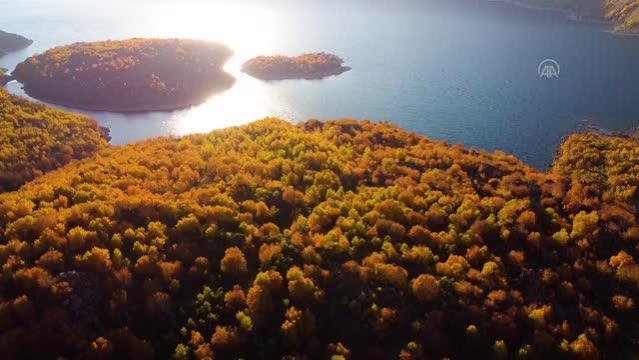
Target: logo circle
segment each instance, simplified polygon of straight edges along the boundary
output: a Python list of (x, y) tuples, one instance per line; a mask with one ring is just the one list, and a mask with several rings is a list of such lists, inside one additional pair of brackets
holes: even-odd
[[(548, 58), (541, 61), (538, 66), (538, 73), (539, 77), (559, 77), (561, 70), (559, 63), (555, 59)], [(547, 71), (551, 69), (551, 72)]]

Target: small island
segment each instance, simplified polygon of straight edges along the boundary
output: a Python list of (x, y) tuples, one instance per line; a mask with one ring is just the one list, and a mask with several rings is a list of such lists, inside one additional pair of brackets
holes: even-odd
[(33, 41), (22, 36), (15, 34), (5, 32), (0, 30), (0, 57), (10, 52), (16, 51), (27, 47), (31, 45)]
[(229, 89), (236, 79), (221, 69), (233, 52), (222, 44), (196, 40), (172, 39), (129, 39), (131, 40), (79, 43), (53, 48), (42, 54), (31, 57), (18, 65), (12, 74), (12, 78), (21, 82), (28, 95), (46, 102), (85, 110), (123, 112), (166, 111), (189, 107), (204, 102), (210, 95)]
[(305, 79), (319, 79), (330, 76), (338, 75), (352, 69), (343, 65), (344, 61), (339, 56), (321, 52), (323, 53), (310, 53), (294, 57), (280, 56), (259, 56), (249, 60), (242, 65), (242, 72), (259, 79), (266, 80)]

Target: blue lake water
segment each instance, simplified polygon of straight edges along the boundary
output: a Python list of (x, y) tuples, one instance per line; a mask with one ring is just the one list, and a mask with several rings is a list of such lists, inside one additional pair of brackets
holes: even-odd
[[(541, 169), (546, 167), (562, 137), (578, 128), (583, 119), (593, 121), (606, 130), (629, 131), (639, 124), (639, 38), (607, 34), (605, 24), (570, 21), (564, 14), (518, 8), (506, 4), (475, 0), (463, 1), (376, 2), (372, 1), (270, 2), (243, 3), (236, 1), (117, 1), (96, 5), (92, 1), (0, 0), (0, 29), (28, 36), (36, 42), (29, 48), (0, 58), (0, 66), (11, 69), (28, 56), (55, 46), (73, 42), (136, 37), (190, 37), (224, 42), (237, 52), (225, 68), (239, 79), (232, 89), (190, 109), (172, 112), (139, 114), (88, 113), (110, 129), (115, 145), (160, 135), (181, 135), (241, 124), (271, 115), (297, 122), (311, 118), (328, 119), (347, 117), (391, 121), (406, 129), (437, 139), (490, 150), (504, 150)], [(315, 81), (262, 82), (238, 72), (241, 62), (258, 54), (295, 54), (326, 50), (341, 56), (353, 70), (336, 77)], [(547, 57), (556, 60), (561, 66), (559, 78), (539, 79), (538, 64)], [(12, 93), (23, 94), (17, 82), (7, 85)]]

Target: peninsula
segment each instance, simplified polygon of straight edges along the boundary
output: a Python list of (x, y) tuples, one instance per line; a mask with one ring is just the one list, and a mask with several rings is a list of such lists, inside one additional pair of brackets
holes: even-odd
[(19, 35), (6, 32), (0, 30), (0, 57), (10, 52), (16, 51), (27, 47), (33, 43), (33, 41), (24, 37)]
[[(179, 138), (159, 138), (128, 145), (100, 147), (103, 143), (95, 126), (91, 132), (95, 142), (70, 151), (86, 138), (68, 131), (86, 132), (89, 121), (59, 123), (60, 113), (49, 113), (43, 108), (27, 133), (10, 121), (12, 111), (22, 115), (23, 100), (8, 98), (7, 135), (0, 152), (8, 160), (24, 158), (0, 173), (6, 176), (40, 163), (82, 157), (0, 196), (0, 261), (3, 271), (0, 281), (0, 351), (6, 359), (63, 357), (161, 359), (297, 358), (348, 359), (509, 359), (567, 359), (632, 358), (636, 351), (636, 305), (639, 283), (637, 203), (639, 148), (635, 138), (579, 133), (565, 139), (549, 172), (536, 171), (510, 155), (448, 145), (385, 123), (349, 120), (293, 124), (276, 119)], [(41, 148), (42, 156), (33, 164), (33, 148)], [(57, 146), (57, 133), (68, 139)]]

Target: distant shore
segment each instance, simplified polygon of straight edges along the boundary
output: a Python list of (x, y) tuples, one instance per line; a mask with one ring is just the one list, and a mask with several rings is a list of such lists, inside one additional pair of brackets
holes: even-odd
[(630, 36), (635, 36), (639, 35), (638, 33), (630, 32), (623, 32), (614, 29), (614, 22), (611, 21), (604, 16), (585, 15), (573, 10), (572, 10), (549, 6), (535, 6), (519, 0), (489, 0), (487, 1), (498, 3), (503, 3), (522, 8), (528, 9), (530, 10), (545, 11), (560, 13), (566, 15), (568, 19), (581, 22), (593, 23), (609, 25), (611, 28), (604, 31), (613, 35)]
[(33, 44), (33, 40), (27, 38), (23, 36), (16, 34), (10, 33), (0, 30), (0, 57), (1, 57), (9, 53), (23, 49)]
[(639, 32), (626, 32), (618, 31), (613, 29), (611, 30), (605, 30), (604, 32), (614, 35), (618, 36), (631, 37), (635, 37), (639, 36)]

